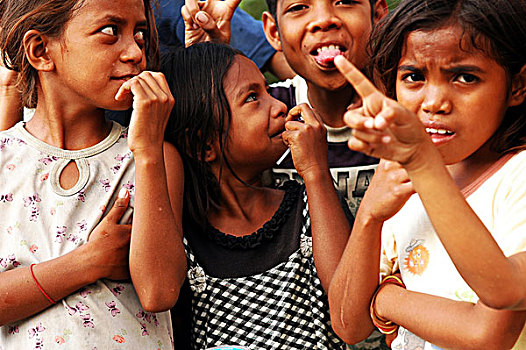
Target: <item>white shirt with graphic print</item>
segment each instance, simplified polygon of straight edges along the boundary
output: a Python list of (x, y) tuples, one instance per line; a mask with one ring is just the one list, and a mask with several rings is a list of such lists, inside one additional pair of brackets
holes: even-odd
[[(384, 224), (382, 236), (381, 278), (394, 272), (399, 268), (404, 282), (408, 290), (420, 292), (455, 300), (476, 303), (479, 299), (462, 278), (458, 272), (435, 232), (419, 197), (415, 193), (398, 213)], [(462, 191), (468, 203), (486, 226), (507, 256), (526, 250), (526, 182), (523, 177), (526, 170), (526, 150), (517, 154), (504, 156), (473, 183)], [(400, 327), (397, 338), (392, 342), (391, 349), (419, 349), (426, 350), (439, 348)], [(526, 328), (516, 344), (514, 349), (526, 349)], [(476, 249), (477, 242), (473, 242), (473, 249)]]

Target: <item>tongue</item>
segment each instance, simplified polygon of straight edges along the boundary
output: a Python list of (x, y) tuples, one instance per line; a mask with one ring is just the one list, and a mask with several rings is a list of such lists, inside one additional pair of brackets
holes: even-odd
[(323, 66), (329, 66), (333, 65), (334, 58), (342, 53), (339, 49), (327, 49), (322, 51), (316, 56), (315, 57), (315, 61), (316, 59), (317, 63)]

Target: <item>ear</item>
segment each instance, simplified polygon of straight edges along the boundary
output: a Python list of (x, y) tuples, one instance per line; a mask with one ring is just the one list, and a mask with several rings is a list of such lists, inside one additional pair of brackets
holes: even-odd
[(217, 142), (209, 142), (206, 147), (205, 150), (204, 162), (210, 163), (214, 162), (217, 158), (218, 153), (217, 151), (217, 147), (215, 146), (218, 146)]
[(23, 43), (26, 55), (29, 62), (37, 71), (51, 71), (55, 68), (54, 63), (49, 53), (49, 41), (47, 37), (40, 32), (36, 30), (30, 30), (24, 34)]
[(521, 69), (519, 73), (516, 74), (513, 78), (510, 97), (509, 103), (509, 107), (517, 106), (523, 103), (526, 97), (526, 64)]
[(262, 15), (262, 21), (263, 27), (267, 40), (273, 48), (277, 51), (282, 51), (281, 41), (278, 28), (275, 20), (269, 11), (265, 11)]
[(377, 0), (374, 5), (373, 12), (373, 24), (376, 24), (388, 14), (388, 6), (386, 0)]

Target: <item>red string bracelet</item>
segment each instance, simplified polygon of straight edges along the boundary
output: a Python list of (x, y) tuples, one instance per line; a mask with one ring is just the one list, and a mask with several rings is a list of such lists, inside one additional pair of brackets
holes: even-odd
[(35, 276), (33, 270), (33, 266), (36, 264), (31, 264), (30, 267), (30, 272), (32, 277), (34, 281), (41, 293), (45, 296), (47, 300), (53, 304), (56, 304), (56, 301), (55, 301), (46, 293), (37, 280)]

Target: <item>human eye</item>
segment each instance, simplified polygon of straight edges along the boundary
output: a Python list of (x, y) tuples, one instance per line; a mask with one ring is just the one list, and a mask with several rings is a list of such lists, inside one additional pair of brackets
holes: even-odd
[(408, 83), (412, 83), (421, 82), (425, 80), (423, 74), (414, 72), (411, 72), (403, 74), (402, 73), (401, 80)]
[(473, 84), (481, 80), (476, 76), (472, 74), (464, 73), (463, 74), (459, 74), (455, 79), (461, 83), (468, 84)]
[(140, 44), (142, 45), (145, 43), (147, 32), (145, 29), (139, 29), (134, 35), (135, 41)]
[(257, 94), (254, 92), (253, 92), (249, 94), (245, 100), (245, 104), (246, 103), (257, 101)]
[(351, 5), (357, 3), (358, 3), (358, 1), (352, 0), (339, 0), (335, 2), (337, 6), (338, 5)]
[(109, 25), (104, 27), (100, 30), (101, 33), (112, 36), (116, 36), (118, 31), (117, 26), (113, 25)]
[(291, 6), (284, 12), (286, 13), (290, 13), (299, 12), (308, 8), (308, 6), (304, 4), (295, 4)]

